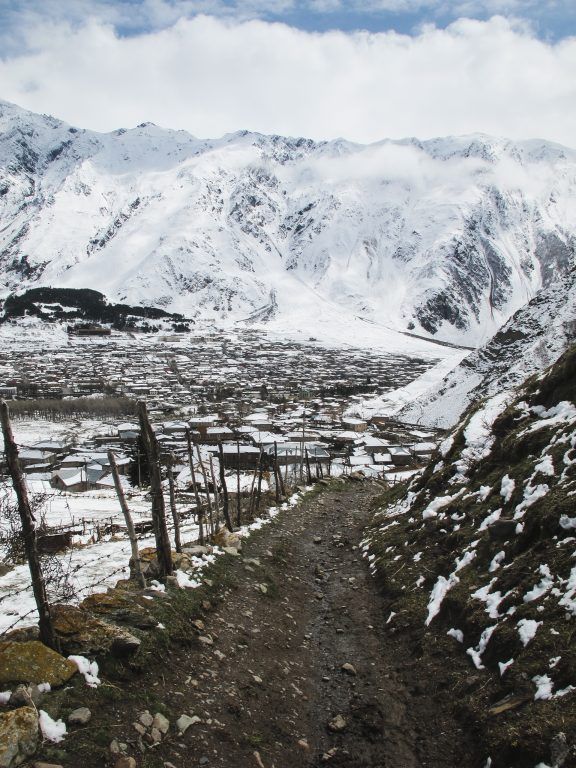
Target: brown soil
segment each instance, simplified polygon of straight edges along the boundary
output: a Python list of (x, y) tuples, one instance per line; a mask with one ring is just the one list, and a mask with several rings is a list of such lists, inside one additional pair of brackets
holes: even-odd
[[(75, 766), (75, 739), (82, 740), (82, 765), (103, 765), (102, 752), (86, 750), (87, 739), (124, 742), (139, 766), (250, 768), (291, 768), (321, 766), (388, 768), (477, 768), (479, 759), (468, 735), (454, 718), (452, 698), (441, 690), (442, 658), (435, 669), (419, 667), (410, 645), (391, 631), (384, 603), (358, 546), (370, 515), (370, 503), (382, 488), (366, 481), (329, 488), (309, 495), (298, 507), (287, 511), (245, 543), (242, 557), (226, 556), (229, 580), (218, 606), (200, 616), (206, 625), (200, 634), (214, 638), (213, 646), (196, 641), (194, 647), (177, 649), (162, 666), (152, 665), (138, 678), (124, 683), (114, 700), (98, 709), (97, 698), (87, 704), (93, 709), (93, 721), (79, 734), (70, 733), (63, 745), (65, 751), (57, 762)], [(133, 725), (145, 708), (167, 713), (172, 725), (161, 745), (144, 747)], [(177, 734), (174, 722), (183, 713), (202, 718), (182, 735)], [(345, 720), (344, 731), (332, 732), (327, 723), (338, 714)], [(345, 663), (353, 665), (356, 675), (341, 669)]]

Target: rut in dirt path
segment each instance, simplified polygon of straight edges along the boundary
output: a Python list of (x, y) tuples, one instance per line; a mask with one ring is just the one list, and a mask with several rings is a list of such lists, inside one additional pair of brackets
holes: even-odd
[[(294, 768), (300, 766), (331, 766), (405, 768), (424, 766), (448, 768), (461, 764), (457, 750), (462, 737), (454, 723), (447, 723), (436, 704), (412, 695), (418, 688), (418, 669), (387, 629), (385, 608), (358, 546), (370, 515), (369, 504), (382, 489), (367, 481), (309, 496), (297, 507), (283, 512), (256, 538), (245, 542), (243, 556), (229, 559), (237, 586), (229, 590), (220, 606), (200, 622), (199, 650), (182, 650), (159, 674), (148, 673), (139, 686), (156, 686), (155, 691), (174, 710), (201, 718), (182, 735), (170, 735), (155, 748), (158, 764), (184, 768), (200, 765), (228, 768)], [(124, 739), (136, 737), (130, 718), (137, 722), (138, 711), (126, 715)]]

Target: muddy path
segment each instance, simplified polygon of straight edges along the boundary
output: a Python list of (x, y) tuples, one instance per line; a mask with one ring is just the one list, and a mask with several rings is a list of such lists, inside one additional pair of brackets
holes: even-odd
[(227, 588), (218, 607), (201, 615), (197, 647), (172, 653), (169, 662), (146, 672), (141, 680), (126, 685), (151, 689), (171, 712), (199, 718), (181, 735), (172, 727), (156, 747), (145, 746), (134, 725), (144, 710), (132, 696), (129, 706), (116, 706), (114, 738), (127, 744), (138, 765), (183, 768), (200, 765), (228, 768), (296, 768), (300, 766), (329, 766), (407, 768), (426, 766), (434, 768), (472, 765), (470, 745), (450, 714), (452, 703), (436, 691), (435, 681), (426, 682), (411, 649), (399, 641), (387, 623), (387, 610), (358, 547), (370, 513), (370, 504), (382, 488), (365, 481), (311, 494), (296, 508), (287, 510), (245, 544), (241, 557), (229, 557), (233, 586)]

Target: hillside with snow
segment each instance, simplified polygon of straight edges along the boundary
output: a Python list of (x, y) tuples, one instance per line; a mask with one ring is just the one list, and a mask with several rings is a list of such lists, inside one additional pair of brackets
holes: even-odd
[(514, 142), (482, 135), (431, 140), (383, 141), (366, 147), (343, 141), (321, 142), (240, 132), (215, 140), (199, 140), (185, 132), (166, 130), (151, 124), (105, 134), (75, 128), (51, 117), (37, 115), (0, 101), (0, 289), (3, 295), (31, 286), (95, 288), (114, 301), (157, 306), (192, 317), (218, 322), (266, 322), (271, 330), (289, 326), (313, 330), (315, 323), (363, 323), (366, 329), (391, 329), (470, 346), (482, 344), (541, 289), (561, 278), (573, 264), (576, 247), (576, 151), (542, 141)]
[(527, 305), (519, 310), (495, 335), (486, 345), (468, 355), (457, 367), (450, 371), (440, 381), (440, 376), (435, 377), (428, 388), (421, 387), (421, 393), (398, 411), (397, 416), (402, 420), (431, 427), (448, 428), (455, 425), (465, 410), (474, 402), (520, 383), (529, 375), (536, 374), (557, 360), (568, 347), (576, 341), (576, 269), (572, 269), (567, 275), (540, 291)]
[(573, 345), (550, 369), (473, 404), (442, 444), (429, 466), (408, 485), (392, 489), (381, 501), (364, 544), (364, 553), (388, 603), (388, 627), (410, 649), (420, 670), (421, 694), (452, 699), (454, 714), (480, 747), (475, 765), (502, 768), (566, 767), (575, 765), (576, 655), (573, 639), (576, 616), (575, 512), (576, 476), (576, 349)]

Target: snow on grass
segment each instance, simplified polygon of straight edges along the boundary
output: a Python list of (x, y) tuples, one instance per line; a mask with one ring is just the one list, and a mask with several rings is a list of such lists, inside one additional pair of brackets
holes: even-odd
[(96, 661), (91, 661), (85, 657), (78, 655), (71, 655), (67, 658), (74, 663), (78, 668), (79, 673), (83, 675), (88, 686), (94, 688), (101, 684), (101, 681), (98, 677), (99, 668)]
[(452, 628), (448, 630), (446, 634), (451, 637), (452, 637), (460, 643), (464, 643), (464, 636), (463, 631), (455, 628)]
[(533, 486), (528, 483), (524, 491), (524, 498), (516, 507), (514, 517), (515, 520), (521, 519), (524, 515), (527, 509), (547, 494), (551, 490), (547, 484), (540, 484)]
[(576, 421), (576, 407), (571, 401), (562, 401), (548, 410), (542, 405), (532, 406), (530, 409), (533, 414), (537, 416), (539, 420), (530, 425), (521, 435), (532, 432), (551, 426), (562, 424), (570, 424)]
[(448, 505), (456, 499), (460, 497), (464, 491), (464, 488), (452, 495), (435, 497), (422, 512), (422, 519), (426, 520), (430, 518), (437, 517), (439, 510)]
[(517, 627), (520, 639), (525, 648), (535, 636), (539, 626), (544, 622), (531, 619), (522, 618), (517, 623)]
[(513, 658), (505, 662), (498, 662), (498, 666), (500, 674), (501, 678), (502, 677), (510, 666), (514, 663), (514, 659)]
[(539, 571), (542, 577), (541, 581), (525, 594), (523, 598), (524, 602), (531, 602), (538, 599), (548, 592), (552, 587), (554, 583), (554, 577), (551, 573), (548, 565), (544, 564), (539, 566)]
[(548, 455), (545, 455), (538, 464), (535, 465), (534, 471), (535, 475), (537, 473), (552, 477), (555, 476), (555, 472), (552, 457)]
[(501, 516), (502, 510), (498, 509), (490, 513), (482, 522), (478, 528), (478, 531), (484, 531), (488, 529), (488, 527), (498, 520)]
[(43, 738), (50, 742), (57, 743), (62, 742), (67, 732), (66, 725), (62, 720), (53, 720), (48, 713), (43, 710), (39, 710), (39, 723)]
[(424, 625), (429, 626), (434, 617), (439, 613), (442, 603), (448, 591), (458, 584), (460, 580), (455, 574), (451, 574), (448, 579), (443, 576), (439, 576), (431, 592), (428, 605), (428, 615)]
[(511, 478), (506, 474), (502, 479), (501, 484), (500, 495), (503, 497), (504, 503), (508, 503), (515, 489), (515, 480)]
[(498, 569), (505, 558), (505, 551), (501, 550), (492, 559), (488, 570), (492, 573)]
[(572, 616), (576, 616), (576, 566), (574, 566), (566, 583), (566, 588), (563, 596), (559, 601), (559, 606), (566, 609)]
[(553, 683), (551, 679), (548, 675), (537, 675), (532, 678), (532, 680), (536, 685), (536, 691), (534, 696), (534, 700), (548, 700), (552, 698)]
[(456, 567), (454, 573), (457, 573), (472, 562), (476, 556), (477, 552), (473, 549), (464, 553), (461, 558), (456, 559)]
[(496, 581), (495, 577), (486, 585), (478, 589), (470, 595), (471, 597), (480, 600), (486, 604), (486, 611), (490, 618), (498, 618), (500, 614), (498, 609), (500, 604), (504, 598), (500, 591), (491, 592), (492, 587)]
[(497, 625), (492, 625), (483, 630), (478, 644), (475, 649), (471, 647), (466, 649), (466, 653), (470, 656), (476, 668), (480, 670), (485, 668), (481, 660), (482, 655), (484, 652), (493, 633), (497, 627)]
[(469, 467), (489, 455), (495, 439), (492, 433), (492, 426), (495, 420), (505, 408), (510, 398), (510, 393), (505, 391), (491, 398), (471, 416), (464, 431), (465, 447), (461, 450), (459, 459), (455, 464), (458, 474), (464, 477)]

